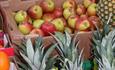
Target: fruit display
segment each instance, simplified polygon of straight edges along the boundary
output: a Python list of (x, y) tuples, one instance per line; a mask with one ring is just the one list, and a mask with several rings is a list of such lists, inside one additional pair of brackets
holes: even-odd
[[(2, 3), (0, 0), (0, 6), (4, 7), (3, 11), (4, 21), (3, 27), (7, 28), (3, 28), (5, 32), (1, 30), (0, 31), (0, 70), (12, 70), (10, 67), (10, 63), (11, 62), (15, 63), (16, 67), (16, 70), (115, 70), (115, 28), (112, 26), (115, 26), (115, 11), (114, 7), (115, 3), (115, 0), (8, 0), (8, 2), (6, 1)], [(8, 44), (4, 43), (5, 39), (3, 40), (4, 36), (7, 40)], [(10, 55), (13, 59), (10, 62)], [(7, 47), (8, 45), (9, 45), (13, 47)], [(7, 4), (8, 5), (4, 5), (2, 4)]]
[[(54, 32), (58, 31), (63, 33), (66, 30), (73, 34), (74, 32), (79, 31), (92, 31), (90, 30), (95, 29), (95, 25), (99, 25), (99, 18), (97, 17), (96, 10), (96, 5), (98, 5), (94, 2), (96, 1), (84, 0), (82, 1), (87, 2), (82, 4), (73, 0), (69, 0), (65, 1), (64, 2), (61, 7), (56, 7), (55, 2), (52, 0), (45, 0), (43, 1), (39, 4), (38, 4), (31, 6), (26, 10), (28, 11), (20, 10), (16, 12), (13, 13), (15, 13), (14, 16), (14, 20), (16, 21), (19, 31), (24, 35), (30, 35), (34, 34), (35, 36), (35, 34), (43, 36), (49, 36), (51, 32), (53, 35), (54, 33)], [(92, 21), (95, 19), (97, 21)]]

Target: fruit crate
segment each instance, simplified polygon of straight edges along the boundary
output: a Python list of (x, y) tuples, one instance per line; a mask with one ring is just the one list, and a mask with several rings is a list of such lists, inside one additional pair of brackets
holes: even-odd
[[(13, 12), (20, 10), (26, 10), (31, 6), (36, 4), (36, 3), (40, 4), (42, 0), (0, 0), (0, 5), (2, 10), (3, 18), (4, 16), (5, 29), (8, 33), (11, 39), (12, 43), (21, 43), (22, 39), (27, 38), (33, 38), (33, 39), (37, 37), (35, 36), (26, 35), (26, 36), (21, 33), (18, 29), (17, 25), (13, 17), (12, 11)], [(92, 32), (81, 32), (77, 34), (79, 35), (78, 36), (76, 41), (79, 40), (80, 40), (79, 48), (82, 49), (80, 48), (84, 48), (84, 50), (83, 55), (85, 59), (89, 59), (91, 55), (91, 43), (90, 39), (92, 38)], [(52, 44), (50, 43), (53, 43), (54, 39), (50, 36), (46, 36), (48, 37), (44, 37), (43, 40), (44, 46), (46, 47)], [(66, 0), (54, 0), (57, 7), (61, 7), (62, 3)]]

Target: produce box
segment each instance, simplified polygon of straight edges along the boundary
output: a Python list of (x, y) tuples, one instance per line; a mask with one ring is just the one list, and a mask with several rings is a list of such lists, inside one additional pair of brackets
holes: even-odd
[[(20, 10), (25, 10), (23, 11), (29, 10), (27, 9), (31, 7), (29, 6), (32, 6), (36, 4), (40, 4), (43, 0), (2, 0), (1, 2), (0, 0), (0, 5), (2, 10), (3, 18), (4, 16), (5, 29), (8, 33), (10, 36), (12, 43), (19, 43), (17, 44), (21, 43), (22, 39), (27, 38), (31, 38), (33, 39), (37, 37), (39, 35), (24, 35), (19, 31), (16, 21), (14, 19), (14, 15), (15, 13), (13, 12), (16, 12)], [(92, 32), (90, 31), (88, 32), (80, 32), (79, 31), (78, 36), (76, 41), (80, 40), (79, 48), (81, 49), (84, 48), (84, 52), (83, 55), (85, 59), (89, 59), (91, 55), (91, 41), (90, 41), (92, 37)], [(51, 44), (53, 43), (54, 39), (50, 36), (45, 36), (44, 39), (44, 46), (47, 47)], [(56, 7), (61, 7), (63, 3), (65, 0), (54, 0)], [(82, 4), (82, 1), (81, 2)]]

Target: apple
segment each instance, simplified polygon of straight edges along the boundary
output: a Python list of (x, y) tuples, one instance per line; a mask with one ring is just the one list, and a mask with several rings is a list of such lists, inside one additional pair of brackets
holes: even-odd
[(27, 15), (26, 11), (21, 10), (17, 12), (14, 17), (16, 22), (19, 23), (21, 23), (26, 20), (27, 16)]
[(75, 8), (75, 1), (73, 0), (66, 0), (63, 4), (63, 9), (70, 8)]
[(44, 35), (43, 31), (42, 30), (37, 28), (36, 30), (36, 28), (34, 29), (30, 32), (30, 35), (38, 35), (43, 37)]
[(76, 11), (77, 15), (81, 15), (86, 13), (86, 9), (82, 4), (78, 4), (77, 7)]
[(90, 0), (83, 0), (83, 5), (84, 3), (85, 8), (89, 8), (87, 7), (93, 2)]
[(99, 17), (95, 16), (91, 16), (88, 18), (89, 20), (92, 24), (92, 28), (95, 29), (95, 26), (99, 27), (100, 29), (102, 25), (101, 26)]
[(84, 19), (82, 18), (86, 19), (90, 16), (86, 15), (88, 14), (84, 14), (79, 17), (81, 18)]
[(20, 31), (20, 32), (25, 35), (29, 34), (32, 30), (33, 28), (32, 24), (28, 22), (23, 22), (21, 25), (20, 23), (18, 27)]
[(42, 8), (38, 5), (33, 5), (35, 6), (31, 6), (27, 11), (29, 16), (33, 19), (38, 19), (42, 17), (43, 13)]
[(68, 19), (70, 16), (75, 15), (74, 9), (72, 8), (66, 8), (65, 10), (64, 8), (63, 15), (65, 19)]
[(55, 18), (54, 14), (50, 13), (45, 13), (42, 18), (43, 18), (43, 20), (50, 22), (51, 21)]
[(60, 8), (55, 8), (54, 12), (53, 13), (56, 19), (57, 18), (58, 18), (62, 16), (63, 14), (63, 10)]
[(72, 29), (76, 29), (75, 28), (76, 23), (79, 18), (79, 16), (77, 15), (75, 16), (70, 16), (68, 20), (68, 26), (72, 28)]
[(65, 22), (61, 19), (63, 18), (57, 18), (55, 19), (50, 23), (54, 24), (55, 27), (57, 31), (64, 32), (64, 26), (65, 28), (64, 24)]
[(56, 30), (55, 26), (53, 26), (55, 25), (49, 22), (44, 22), (41, 27), (41, 29), (44, 33), (46, 36), (50, 35), (51, 32), (53, 35)]
[(66, 31), (71, 34), (73, 33), (73, 30), (69, 27), (65, 27), (65, 31)]
[(53, 0), (44, 0), (46, 1), (42, 1), (40, 5), (42, 8), (44, 12), (53, 12), (55, 8), (55, 4)]
[(90, 16), (96, 16), (96, 8), (97, 4), (96, 3), (92, 3), (88, 8), (87, 10), (87, 14)]
[(40, 28), (41, 26), (45, 21), (41, 19), (36, 19), (38, 20), (34, 20), (33, 23), (33, 27), (36, 28)]
[(75, 26), (77, 31), (86, 31), (90, 30), (91, 26), (91, 22), (87, 19), (89, 18), (79, 18), (79, 20), (77, 20), (76, 26)]
[(27, 15), (27, 16), (24, 21), (24, 22), (28, 22), (32, 23), (32, 18), (31, 20), (30, 16)]

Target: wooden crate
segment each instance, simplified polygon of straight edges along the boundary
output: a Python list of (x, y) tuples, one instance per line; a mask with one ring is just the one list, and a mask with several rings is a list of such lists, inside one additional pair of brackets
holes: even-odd
[[(0, 4), (2, 7), (2, 12), (4, 19), (5, 26), (5, 30), (7, 30), (7, 31), (10, 36), (12, 43), (21, 43), (21, 41), (22, 39), (30, 37), (34, 38), (37, 36), (30, 36), (26, 35), (26, 36), (24, 35), (18, 30), (17, 25), (13, 17), (12, 12), (14, 12), (20, 10), (26, 10), (31, 6), (37, 3), (39, 4), (42, 0), (0, 0)], [(90, 40), (92, 36), (91, 37), (92, 33), (90, 32), (86, 32), (84, 33), (79, 33), (79, 34), (77, 38), (77, 40), (80, 40), (79, 48), (82, 48), (80, 49), (84, 48), (84, 52), (83, 55), (85, 59), (88, 59), (91, 55), (91, 44)], [(47, 36), (49, 37), (44, 37), (44, 42), (43, 40), (45, 47), (46, 47), (50, 45), (54, 40), (51, 36)], [(65, 0), (55, 0), (56, 5), (57, 7), (61, 7), (61, 6), (64, 1)]]

